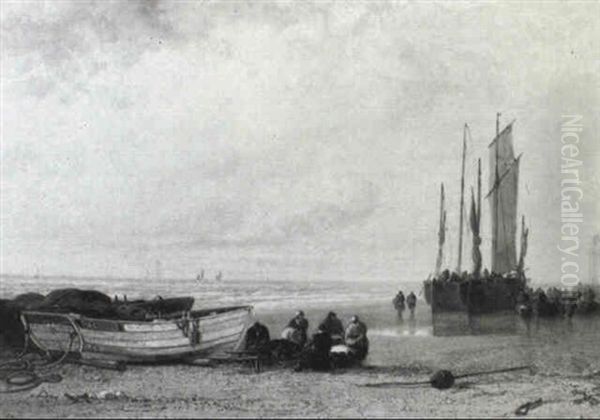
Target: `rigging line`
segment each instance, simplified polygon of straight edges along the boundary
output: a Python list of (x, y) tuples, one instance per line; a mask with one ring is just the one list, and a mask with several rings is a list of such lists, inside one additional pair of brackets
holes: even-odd
[(500, 187), (500, 185), (505, 177), (510, 173), (511, 169), (517, 165), (523, 153), (522, 153), (516, 158), (515, 158), (508, 168), (505, 171), (499, 178), (498, 181), (492, 188), (484, 198), (488, 198), (495, 190), (496, 189)]

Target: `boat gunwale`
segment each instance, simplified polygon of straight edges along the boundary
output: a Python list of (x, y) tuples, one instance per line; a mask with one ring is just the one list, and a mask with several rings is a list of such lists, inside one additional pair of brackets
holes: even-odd
[[(172, 324), (187, 317), (183, 316), (169, 318), (165, 318), (150, 320), (128, 320), (120, 319), (94, 318), (71, 312), (66, 313), (45, 311), (26, 310), (21, 312), (22, 316), (27, 317), (27, 315), (48, 316), (55, 316), (69, 319), (98, 321), (122, 324), (154, 325), (159, 325)], [(242, 305), (237, 306), (203, 309), (189, 311), (190, 319), (211, 319), (238, 310), (246, 310), (250, 312), (254, 309), (253, 305)], [(34, 321), (34, 322), (27, 320), (28, 323), (39, 323)], [(213, 314), (214, 310), (219, 312)]]

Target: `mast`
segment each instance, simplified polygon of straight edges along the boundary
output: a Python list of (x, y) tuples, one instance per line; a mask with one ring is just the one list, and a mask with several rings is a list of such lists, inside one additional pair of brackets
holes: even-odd
[(459, 243), (458, 254), (457, 273), (461, 272), (462, 253), (463, 231), (463, 225), (464, 203), (464, 178), (465, 168), (466, 146), (466, 136), (467, 124), (465, 123), (463, 134), (463, 145), (462, 160), (461, 183), (461, 192), (460, 209), (459, 232)]
[(497, 112), (496, 117), (497, 117), (496, 122), (495, 162), (495, 170), (494, 193), (493, 201), (494, 207), (494, 222), (493, 247), (493, 256), (492, 267), (496, 266), (495, 265), (495, 261), (497, 253), (498, 224), (498, 210), (499, 206), (498, 199), (499, 174), (498, 167), (499, 143), (498, 139), (499, 133), (499, 120), (501, 113)]
[(443, 254), (443, 245), (445, 241), (445, 227), (446, 213), (444, 209), (444, 185), (442, 182), (441, 186), (440, 199), (440, 216), (439, 221), (438, 244), (438, 253), (436, 261), (435, 271), (435, 275), (436, 279), (439, 276), (442, 262)]
[(478, 173), (477, 194), (477, 216), (479, 224), (481, 225), (481, 158), (479, 158), (478, 161)]
[(475, 203), (474, 192), (471, 186), (471, 207), (470, 222), (473, 235), (472, 257), (473, 259), (473, 274), (476, 279), (480, 277), (482, 263), (482, 259), (480, 249), (481, 242), (480, 233), (480, 223), (481, 211), (480, 207), (481, 203), (481, 170), (480, 159), (478, 163), (477, 198), (477, 204)]

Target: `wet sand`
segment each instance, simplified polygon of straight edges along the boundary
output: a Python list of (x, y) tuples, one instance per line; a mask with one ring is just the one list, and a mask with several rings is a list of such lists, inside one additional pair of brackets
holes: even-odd
[[(574, 327), (560, 321), (542, 325), (530, 335), (431, 337), (426, 307), (422, 307), (414, 323), (396, 321), (387, 306), (349, 306), (335, 308), (344, 321), (351, 313), (360, 313), (369, 325), (370, 353), (362, 368), (339, 370), (331, 373), (295, 372), (289, 367), (270, 366), (258, 374), (247, 364), (222, 364), (211, 367), (178, 365), (145, 366), (130, 365), (125, 372), (102, 370), (87, 366), (64, 365), (58, 370), (65, 378), (58, 384), (44, 384), (28, 392), (0, 395), (0, 415), (6, 418), (19, 417), (289, 417), (516, 417), (515, 409), (522, 404), (542, 398), (543, 404), (529, 412), (528, 417), (598, 417), (600, 396), (600, 361), (597, 357), (597, 320), (574, 320)], [(429, 386), (372, 388), (359, 386), (367, 383), (427, 380), (436, 369), (449, 369), (455, 374), (523, 365), (533, 365), (534, 371), (522, 371), (460, 379), (450, 390), (437, 390)], [(289, 311), (258, 312), (257, 318), (268, 325), (274, 339), (289, 316)], [(307, 307), (306, 311), (313, 329), (326, 309)], [(64, 394), (81, 395), (85, 393), (92, 397), (87, 401), (74, 402)], [(570, 331), (576, 341), (560, 339)]]

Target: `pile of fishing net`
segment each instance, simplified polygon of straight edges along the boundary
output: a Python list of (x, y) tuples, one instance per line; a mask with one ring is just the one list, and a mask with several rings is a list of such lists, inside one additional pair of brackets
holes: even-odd
[(22, 343), (23, 329), (20, 319), (20, 313), (25, 310), (46, 312), (65, 313), (72, 313), (93, 318), (142, 321), (160, 318), (180, 316), (192, 309), (194, 301), (193, 297), (184, 297), (165, 299), (160, 297), (150, 300), (120, 301), (111, 299), (107, 294), (94, 290), (84, 290), (73, 288), (53, 290), (45, 296), (37, 293), (28, 293), (20, 295), (11, 300), (0, 299), (0, 344)]

